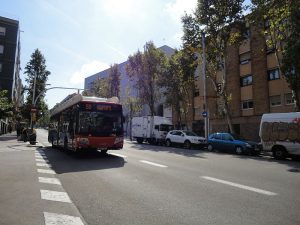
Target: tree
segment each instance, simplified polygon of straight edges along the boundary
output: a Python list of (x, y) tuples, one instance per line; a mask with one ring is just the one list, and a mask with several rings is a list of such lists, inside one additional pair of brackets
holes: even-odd
[(283, 56), (282, 71), (290, 87), (293, 92), (293, 96), (295, 100), (296, 106), (296, 110), (300, 112), (300, 13), (299, 15), (300, 1), (296, 1), (291, 4), (289, 22), (290, 35), (287, 41), (286, 47), (284, 53), (283, 51)]
[(133, 116), (142, 109), (142, 106), (140, 102), (139, 98), (132, 95), (132, 91), (130, 87), (131, 86), (127, 86), (125, 91), (126, 95), (126, 99), (124, 103), (123, 103), (126, 107), (128, 110), (129, 108), (129, 112), (126, 116), (125, 114), (125, 121), (127, 122), (126, 131), (128, 131), (128, 123), (129, 121), (130, 139), (131, 141), (132, 139), (132, 120)]
[(110, 82), (111, 84), (109, 77), (98, 77), (98, 79), (94, 81), (90, 90), (89, 96), (90, 95), (98, 97), (108, 98), (111, 97), (111, 87)]
[(120, 84), (121, 74), (118, 67), (118, 64), (113, 64), (115, 65), (111, 65), (109, 69), (109, 73), (107, 77), (98, 77), (98, 79), (94, 81), (90, 90), (91, 91), (85, 91), (84, 90), (83, 95), (91, 95), (99, 97), (109, 98), (115, 96), (119, 98), (120, 96)]
[[(184, 43), (184, 47), (193, 50), (201, 56), (202, 47), (200, 44), (200, 32), (204, 32), (207, 37), (206, 40), (206, 74), (223, 104), (223, 111), (226, 117), (229, 128), (231, 133), (235, 133), (232, 124), (231, 114), (229, 105), (230, 105), (231, 94), (227, 91), (227, 70), (226, 66), (227, 50), (230, 45), (238, 45), (242, 40), (242, 34), (244, 25), (243, 8), (243, 0), (198, 0), (197, 8), (193, 16), (191, 15), (185, 15), (182, 20), (184, 31), (184, 35), (183, 39)], [(221, 83), (217, 85), (217, 72), (222, 71)], [(219, 91), (217, 86), (221, 87)]]
[(194, 75), (197, 64), (195, 55), (185, 49), (175, 52), (168, 61), (167, 68), (164, 75), (160, 79), (159, 86), (165, 89), (164, 93), (165, 93), (167, 105), (171, 106), (178, 116), (177, 124), (181, 126), (183, 123), (187, 125), (188, 119), (188, 115), (193, 107), (194, 81)]
[(6, 90), (0, 90), (0, 119), (5, 119), (3, 118), (11, 117), (13, 113), (13, 104), (9, 100), (8, 95), (8, 91)]
[(153, 116), (156, 114), (155, 109), (155, 103), (159, 100), (161, 96), (157, 90), (158, 86), (158, 80), (160, 76), (164, 73), (166, 62), (166, 58), (165, 54), (154, 46), (153, 42), (150, 41), (145, 44), (143, 54), (139, 50), (133, 55), (128, 57), (128, 63), (126, 69), (128, 75), (133, 83), (134, 88), (138, 90), (138, 95), (137, 97), (141, 100), (142, 104), (145, 104), (149, 107), (151, 116)]
[[(23, 114), (26, 118), (30, 119), (30, 111), (31, 109), (34, 105), (32, 100), (33, 98), (34, 84), (34, 80), (36, 80), (35, 83), (36, 83), (35, 88), (35, 97), (36, 103), (35, 107), (41, 112), (45, 114), (48, 109), (48, 107), (44, 100), (45, 93), (46, 89), (46, 83), (50, 74), (50, 73), (46, 68), (46, 62), (45, 58), (41, 52), (37, 49), (32, 53), (30, 61), (27, 64), (25, 68), (25, 73), (27, 76), (24, 80), (28, 83), (25, 89), (29, 92), (28, 93), (25, 104)], [(36, 98), (40, 93), (40, 97), (41, 98), (37, 99)], [(37, 120), (41, 117), (37, 114)]]
[(110, 80), (109, 78), (110, 84), (110, 95), (111, 97), (114, 96), (120, 97), (120, 80), (121, 74), (118, 67), (118, 64), (113, 64), (115, 65), (111, 65), (109, 70), (109, 74)]
[[(300, 26), (299, 17), (299, 9), (300, 5), (299, 0), (252, 0), (252, 11), (251, 15), (252, 23), (260, 24), (263, 29), (263, 34), (265, 38), (268, 51), (274, 51), (279, 68), (280, 74), (284, 76), (290, 87), (293, 93), (293, 96), (295, 100), (297, 110), (300, 110), (300, 93), (299, 57), (299, 24)], [(262, 20), (265, 24), (261, 25)]]

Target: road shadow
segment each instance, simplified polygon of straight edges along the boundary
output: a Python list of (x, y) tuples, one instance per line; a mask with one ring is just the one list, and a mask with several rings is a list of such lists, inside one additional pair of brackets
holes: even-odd
[(100, 170), (116, 168), (124, 167), (126, 161), (121, 157), (116, 156), (108, 154), (102, 154), (96, 151), (88, 152), (78, 155), (74, 153), (69, 151), (65, 151), (58, 149), (54, 149), (50, 147), (38, 148), (38, 150), (43, 150), (48, 160), (49, 160), (53, 170), (58, 174), (87, 171)]
[(233, 155), (233, 157), (238, 158), (244, 160), (252, 160), (264, 162), (269, 162), (277, 164), (281, 164), (290, 167), (286, 170), (289, 172), (298, 173), (300, 173), (300, 158), (298, 157), (289, 157), (283, 160), (275, 159), (271, 154), (265, 153), (263, 153), (257, 156), (238, 155)]
[(186, 149), (181, 147), (180, 145), (176, 146), (168, 147), (161, 145), (151, 145), (147, 143), (144, 143), (140, 144), (134, 141), (130, 142), (131, 141), (126, 142), (129, 143), (133, 149), (146, 151), (165, 152), (175, 154), (177, 154), (188, 157), (201, 158), (207, 158), (202, 155), (205, 151), (198, 149), (194, 147), (190, 149)]
[(0, 136), (0, 141), (6, 141), (17, 140), (17, 136), (15, 135), (3, 135), (5, 136)]

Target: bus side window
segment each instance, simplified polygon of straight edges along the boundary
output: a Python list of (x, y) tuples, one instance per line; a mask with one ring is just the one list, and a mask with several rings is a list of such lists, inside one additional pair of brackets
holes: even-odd
[(159, 130), (159, 125), (155, 125), (154, 129), (157, 130)]

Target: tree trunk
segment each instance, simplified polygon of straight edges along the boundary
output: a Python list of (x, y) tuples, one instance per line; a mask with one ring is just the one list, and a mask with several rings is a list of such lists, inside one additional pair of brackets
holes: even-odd
[(295, 99), (295, 103), (296, 111), (299, 112), (300, 112), (300, 92), (299, 90), (296, 94), (293, 90), (293, 94)]

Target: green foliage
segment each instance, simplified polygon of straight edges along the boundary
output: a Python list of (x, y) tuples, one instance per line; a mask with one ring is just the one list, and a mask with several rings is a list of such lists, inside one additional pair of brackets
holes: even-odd
[(120, 97), (120, 80), (121, 74), (118, 67), (118, 64), (113, 64), (115, 65), (111, 65), (109, 70), (109, 74), (110, 80), (109, 78), (110, 84), (110, 94), (111, 98), (113, 96)]
[(137, 96), (141, 100), (142, 104), (145, 104), (149, 106), (151, 115), (155, 115), (155, 104), (160, 98), (159, 91), (157, 91), (159, 77), (163, 75), (166, 67), (166, 57), (164, 53), (160, 50), (156, 48), (152, 42), (147, 42), (144, 47), (144, 52), (137, 51), (134, 55), (128, 57), (128, 63), (126, 69), (135, 89), (138, 91)]
[(252, 21), (260, 25), (262, 20), (264, 23), (263, 35), (265, 36), (268, 49), (274, 49), (281, 74), (285, 77), (293, 93), (296, 104), (297, 110), (300, 111), (300, 79), (299, 64), (300, 56), (299, 49), (300, 51), (299, 43), (300, 33), (299, 29), (300, 23), (299, 9), (300, 5), (299, 0), (252, 0), (253, 7), (252, 8)]
[[(34, 105), (33, 101), (32, 100), (33, 98), (34, 82), (36, 76), (35, 98), (41, 94), (39, 98), (36, 102), (35, 108), (44, 113), (48, 110), (48, 107), (44, 100), (45, 93), (46, 89), (46, 83), (50, 74), (50, 73), (46, 68), (46, 61), (42, 53), (37, 49), (32, 53), (30, 61), (27, 64), (25, 68), (25, 72), (24, 73), (28, 76), (24, 79), (27, 83), (26, 89), (28, 93), (25, 104), (22, 110), (23, 116), (29, 120), (30, 118), (30, 110)], [(37, 114), (37, 121), (40, 117), (39, 114), (38, 116)]]
[(93, 82), (89, 95), (95, 96), (98, 97), (108, 98), (111, 97), (111, 92), (110, 77), (102, 77), (104, 78), (99, 78), (95, 81)]
[(120, 97), (120, 84), (121, 74), (118, 68), (118, 64), (113, 64), (115, 65), (111, 65), (109, 71), (109, 75), (106, 77), (100, 77), (95, 81), (93, 83), (90, 91), (87, 91), (83, 92), (83, 95), (90, 95), (100, 97), (109, 98), (114, 96), (119, 97)]
[(13, 113), (13, 104), (9, 100), (8, 95), (8, 91), (6, 90), (0, 90), (0, 119), (3, 119), (7, 117), (11, 117)]
[(285, 50), (283, 54), (282, 67), (282, 71), (289, 85), (293, 92), (294, 97), (296, 104), (297, 111), (300, 111), (300, 15), (299, 11), (300, 7), (300, 1), (296, 1), (290, 6), (289, 29), (290, 35), (287, 41)]
[(178, 120), (177, 123), (182, 125), (183, 119), (186, 125), (187, 123), (187, 116), (189, 112), (192, 108), (193, 102), (194, 76), (194, 74), (197, 64), (196, 58), (194, 54), (186, 49), (180, 50), (182, 51), (177, 51), (172, 55), (168, 61), (167, 68), (165, 71), (164, 76), (160, 77), (159, 86), (165, 89), (166, 103), (174, 109), (178, 116)]
[[(197, 7), (193, 15), (185, 15), (182, 19), (184, 31), (183, 41), (184, 43), (184, 48), (192, 50), (199, 55), (202, 53), (201, 36), (202, 31), (206, 36), (206, 46), (205, 50), (206, 54), (206, 76), (210, 79), (215, 90), (221, 100), (224, 101), (224, 110), (231, 132), (234, 133), (233, 127), (231, 123), (231, 117), (229, 107), (229, 100), (226, 85), (227, 80), (226, 61), (228, 47), (231, 45), (239, 45), (243, 39), (242, 33), (245, 31), (245, 22), (243, 14), (243, 0), (198, 0)], [(221, 84), (221, 91), (218, 93), (216, 78), (218, 71), (222, 71)], [(199, 57), (199, 61), (202, 63), (203, 59)]]

